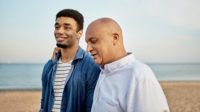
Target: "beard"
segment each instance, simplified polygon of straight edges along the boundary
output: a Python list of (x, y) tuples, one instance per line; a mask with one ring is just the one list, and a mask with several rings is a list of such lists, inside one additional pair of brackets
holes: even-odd
[(57, 47), (64, 48), (71, 48), (72, 45), (70, 43), (69, 45), (57, 43), (57, 45), (56, 43)]
[(64, 48), (68, 48), (68, 46), (66, 45), (57, 43), (57, 45), (56, 43), (57, 47)]

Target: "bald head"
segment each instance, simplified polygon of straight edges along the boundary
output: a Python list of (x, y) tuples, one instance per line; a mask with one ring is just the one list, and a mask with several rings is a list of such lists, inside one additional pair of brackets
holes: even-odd
[(87, 51), (89, 51), (92, 55), (96, 63), (101, 65), (104, 66), (104, 65), (114, 61), (126, 55), (126, 52), (124, 48), (122, 35), (122, 31), (118, 23), (112, 19), (110, 18), (101, 18), (99, 19), (98, 19), (89, 24), (89, 25), (86, 31), (85, 39), (87, 43)]
[(101, 28), (102, 29), (103, 28), (107, 30), (111, 33), (117, 33), (122, 39), (122, 32), (121, 28), (118, 23), (114, 20), (110, 18), (102, 18), (98, 19), (89, 24), (89, 25), (87, 29), (88, 30), (96, 28), (98, 29)]

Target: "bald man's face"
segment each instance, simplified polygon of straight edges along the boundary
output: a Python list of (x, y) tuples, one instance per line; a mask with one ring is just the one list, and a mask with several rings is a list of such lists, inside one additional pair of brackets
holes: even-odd
[(106, 64), (111, 62), (114, 49), (113, 44), (113, 40), (112, 33), (107, 28), (97, 25), (91, 25), (93, 26), (89, 26), (86, 32), (86, 36), (85, 38), (87, 45), (87, 51), (90, 52), (95, 62), (96, 63), (102, 66), (104, 66)]

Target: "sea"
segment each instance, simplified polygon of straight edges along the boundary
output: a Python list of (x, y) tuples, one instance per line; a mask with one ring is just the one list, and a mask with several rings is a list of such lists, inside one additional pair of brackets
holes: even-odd
[[(24, 90), (29, 89), (33, 90), (37, 89), (41, 89), (41, 76), (44, 65), (45, 64), (40, 63), (36, 64), (25, 64), (21, 63), (9, 64), (1, 63), (0, 66), (0, 90), (15, 90), (22, 89), (20, 90), (26, 89)], [(200, 81), (200, 63), (145, 63), (151, 67), (156, 76), (159, 81)]]

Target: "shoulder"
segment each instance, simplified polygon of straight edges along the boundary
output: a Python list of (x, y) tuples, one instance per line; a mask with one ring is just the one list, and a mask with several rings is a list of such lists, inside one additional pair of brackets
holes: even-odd
[(50, 59), (51, 60), (47, 60), (49, 61), (44, 65), (44, 69), (48, 69), (53, 66), (56, 62), (54, 62), (54, 61)]
[(147, 71), (147, 73), (152, 72), (151, 68), (146, 64), (137, 60), (132, 64), (132, 65), (135, 71), (136, 70), (138, 72), (142, 72), (146, 73)]
[(84, 54), (84, 58), (83, 59), (86, 65), (90, 66), (93, 67), (91, 66), (98, 67), (98, 66), (94, 61), (89, 53), (85, 52)]
[(155, 81), (157, 80), (153, 71), (152, 70), (149, 66), (149, 65), (146, 64), (137, 60), (134, 62), (129, 64), (129, 69), (132, 74), (132, 75), (136, 80), (137, 81), (145, 80), (148, 81), (146, 80), (151, 81)]
[(77, 61), (82, 62), (87, 64), (91, 64), (95, 62), (93, 60), (90, 55), (90, 54), (80, 47), (79, 47), (75, 57), (74, 59), (75, 63)]
[(48, 72), (52, 69), (56, 62), (52, 61), (54, 60), (49, 60), (44, 66), (43, 70), (42, 77), (45, 77)]
[(85, 52), (84, 54), (83, 63), (83, 69), (89, 73), (90, 74), (99, 74), (100, 70), (99, 65), (96, 64), (89, 53)]
[(130, 71), (136, 74), (140, 74), (142, 72), (150, 72), (151, 70), (151, 68), (147, 65), (137, 60), (130, 62), (124, 67), (129, 71)]

